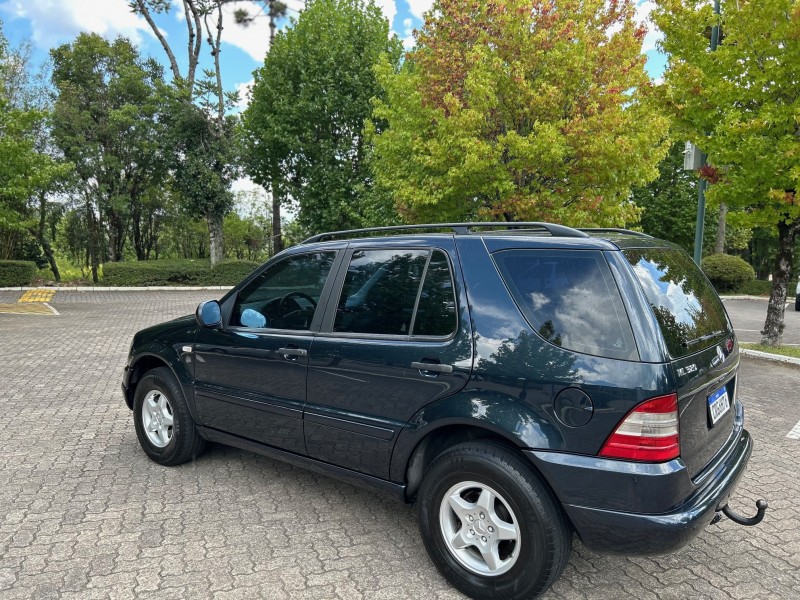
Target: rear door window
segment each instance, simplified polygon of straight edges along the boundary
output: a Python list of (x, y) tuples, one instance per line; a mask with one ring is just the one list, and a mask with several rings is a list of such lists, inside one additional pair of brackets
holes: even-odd
[(723, 340), (729, 333), (729, 323), (722, 303), (713, 287), (686, 252), (670, 248), (625, 249), (624, 254), (631, 265), (655, 314), (671, 357), (677, 358), (697, 352)]
[(631, 360), (637, 360), (638, 356), (627, 314), (615, 282), (602, 252), (578, 250), (531, 250), (503, 250), (493, 255), (500, 272), (512, 295), (527, 319), (544, 339), (557, 346), (592, 355)]
[(335, 332), (374, 335), (430, 337), (443, 338), (455, 333), (457, 326), (456, 302), (450, 265), (445, 253), (439, 250), (413, 249), (401, 249), (377, 250), (357, 250), (353, 252), (338, 303), (333, 328)]

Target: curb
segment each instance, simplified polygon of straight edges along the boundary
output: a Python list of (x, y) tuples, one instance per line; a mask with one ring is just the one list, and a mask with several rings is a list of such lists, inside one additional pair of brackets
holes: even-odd
[(740, 354), (746, 356), (769, 361), (800, 366), (800, 358), (791, 357), (754, 350), (748, 349), (740, 348)]
[(25, 291), (43, 289), (59, 291), (96, 292), (155, 291), (211, 291), (230, 290), (234, 286), (149, 286), (141, 287), (131, 286), (127, 287), (117, 286), (106, 287), (102, 286), (20, 286), (16, 287), (0, 287), (0, 291)]
[[(720, 297), (723, 301), (728, 300), (751, 300), (768, 301), (770, 296), (740, 295), (720, 295)], [(789, 296), (787, 293), (787, 303)]]

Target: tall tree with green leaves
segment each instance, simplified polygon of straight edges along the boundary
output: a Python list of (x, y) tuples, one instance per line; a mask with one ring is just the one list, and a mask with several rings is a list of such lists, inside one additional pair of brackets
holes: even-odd
[(251, 101), (243, 116), (246, 170), (252, 178), (286, 203), (297, 202), (299, 224), (311, 231), (339, 229), (382, 223), (395, 217), (390, 199), (375, 188), (370, 167), (371, 148), (364, 134), (364, 123), (371, 118), (372, 99), (384, 95), (373, 69), (381, 58), (391, 65), (397, 65), (402, 54), (401, 43), (390, 32), (389, 24), (373, 0), (312, 0), (291, 29), (278, 33), (263, 66), (256, 72)]
[(657, 175), (656, 165), (666, 151), (663, 141), (668, 124), (642, 98), (650, 83), (641, 49), (645, 30), (634, 21), (635, 3), (630, 0), (438, 0), (430, 11), (401, 70), (386, 62), (378, 68), (379, 81), (387, 90), (386, 99), (375, 102), (375, 117), (388, 123), (386, 130), (374, 132), (377, 181), (392, 191), (400, 209), (408, 219), (420, 221), (483, 218), (504, 220), (539, 219), (578, 225), (618, 226), (636, 220), (638, 210), (627, 200), (632, 186), (646, 183)]
[[(163, 87), (161, 66), (154, 59), (143, 59), (129, 40), (120, 37), (111, 43), (97, 34), (80, 34), (72, 44), (66, 44), (51, 51), (54, 66), (52, 78), (58, 94), (53, 111), (53, 138), (65, 157), (75, 165), (75, 173), (81, 183), (81, 190), (90, 237), (93, 280), (97, 281), (97, 268), (105, 256), (114, 261), (121, 260), (130, 224), (131, 216), (149, 188), (160, 184), (164, 179), (166, 167), (163, 162), (160, 145), (163, 133), (157, 116)], [(105, 240), (108, 246), (105, 252), (102, 246)]]
[[(663, 89), (664, 105), (674, 118), (676, 134), (692, 141), (708, 154), (709, 165), (703, 175), (712, 182), (708, 192), (710, 204), (725, 202), (731, 209), (729, 220), (734, 224), (777, 229), (778, 247), (773, 274), (773, 283), (762, 338), (763, 344), (780, 345), (782, 337), (785, 301), (794, 259), (793, 249), (800, 230), (800, 199), (797, 194), (800, 172), (800, 0), (721, 1), (721, 15), (715, 15), (711, 5), (704, 0), (660, 0), (652, 18), (665, 35), (662, 48), (670, 56)], [(721, 27), (721, 42), (714, 53), (708, 52), (708, 34), (715, 24)]]
[[(233, 118), (227, 113), (237, 99), (237, 93), (223, 90), (220, 58), (224, 25), (223, 5), (230, 0), (182, 0), (188, 40), (186, 54), (186, 69), (182, 70), (175, 51), (154, 19), (159, 15), (169, 13), (172, 7), (171, 0), (130, 0), (129, 5), (132, 11), (145, 19), (163, 48), (168, 59), (173, 77), (173, 88), (168, 95), (166, 120), (170, 122), (171, 157), (175, 176), (174, 182), (189, 211), (203, 216), (208, 226), (211, 264), (215, 264), (224, 258), (223, 221), (233, 204), (230, 186), (237, 172), (238, 151)], [(202, 69), (202, 52), (205, 44), (211, 57), (212, 68)]]
[(29, 53), (23, 48), (11, 48), (2, 32), (2, 22), (0, 22), (0, 166), (0, 258), (15, 258), (19, 247), (24, 243), (26, 236), (31, 236), (39, 243), (53, 270), (56, 281), (60, 278), (45, 225), (53, 212), (46, 196), (69, 176), (70, 166), (53, 153), (49, 140), (47, 123), (48, 109), (43, 89), (34, 79), (30, 71)]

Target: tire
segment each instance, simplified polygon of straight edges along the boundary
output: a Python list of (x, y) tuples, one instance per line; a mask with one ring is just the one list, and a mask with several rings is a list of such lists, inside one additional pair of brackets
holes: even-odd
[(418, 497), (419, 528), (428, 554), (441, 573), (457, 588), (470, 597), (480, 600), (530, 600), (545, 592), (563, 571), (571, 551), (572, 534), (559, 503), (525, 459), (506, 446), (495, 443), (469, 442), (453, 447), (435, 459), (426, 471)]
[(796, 294), (795, 305), (795, 311), (800, 311), (800, 294), (798, 294), (797, 296)]
[(191, 416), (180, 385), (172, 371), (166, 367), (149, 370), (137, 384), (134, 397), (133, 414), (136, 433), (141, 446), (149, 458), (160, 465), (173, 466), (185, 463), (197, 457), (203, 450), (205, 441), (200, 435)]

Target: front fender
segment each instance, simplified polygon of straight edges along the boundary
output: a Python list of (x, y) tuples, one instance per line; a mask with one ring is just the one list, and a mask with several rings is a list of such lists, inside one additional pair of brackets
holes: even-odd
[(564, 448), (564, 440), (558, 428), (551, 423), (547, 414), (536, 410), (529, 404), (519, 399), (484, 390), (466, 390), (433, 403), (420, 410), (400, 432), (392, 454), (390, 477), (392, 481), (404, 481), (408, 463), (418, 445), (430, 434), (441, 428), (451, 426), (462, 426), (475, 427), (486, 430), (507, 440), (519, 448), (560, 449)]
[(151, 340), (136, 348), (135, 353), (127, 366), (123, 380), (123, 386), (127, 391), (128, 401), (131, 406), (136, 384), (144, 373), (152, 368), (166, 365), (176, 377), (184, 393), (192, 417), (197, 423), (198, 419), (194, 403), (194, 375), (193, 352), (184, 352), (183, 347), (190, 344), (176, 342), (171, 344), (155, 340)]

